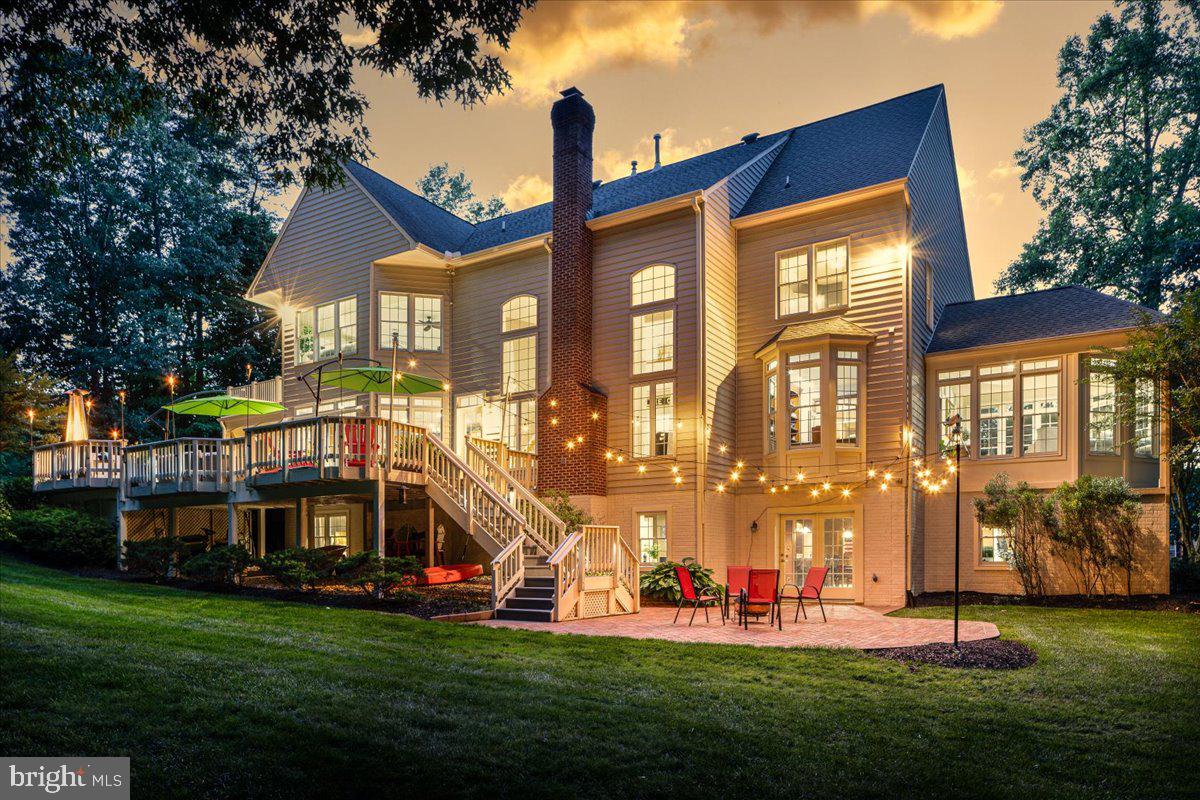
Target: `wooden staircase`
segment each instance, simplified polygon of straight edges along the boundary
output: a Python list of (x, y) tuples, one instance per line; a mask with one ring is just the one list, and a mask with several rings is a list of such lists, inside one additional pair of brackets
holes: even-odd
[(555, 597), (555, 581), (553, 572), (547, 564), (545, 555), (526, 553), (524, 559), (524, 576), (522, 580), (501, 603), (495, 610), (495, 619), (510, 620), (550, 622), (554, 621)]

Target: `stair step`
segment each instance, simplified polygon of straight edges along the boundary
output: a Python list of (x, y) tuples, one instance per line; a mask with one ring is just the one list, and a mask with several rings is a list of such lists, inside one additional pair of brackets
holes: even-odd
[(500, 608), (495, 611), (494, 619), (503, 620), (549, 622), (553, 622), (553, 612), (548, 610), (513, 609), (505, 608)]
[(536, 598), (553, 599), (554, 595), (554, 591), (553, 587), (525, 586), (520, 586), (513, 589), (514, 596), (525, 598)]
[(553, 577), (541, 577), (535, 576), (531, 577), (527, 575), (524, 581), (524, 586), (531, 588), (535, 587), (540, 588), (554, 588), (554, 581)]
[(554, 603), (553, 599), (514, 597), (510, 597), (505, 600), (505, 608), (511, 609), (552, 610)]

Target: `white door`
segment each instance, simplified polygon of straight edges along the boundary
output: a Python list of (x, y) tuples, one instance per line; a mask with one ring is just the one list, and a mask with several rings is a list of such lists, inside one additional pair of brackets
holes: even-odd
[(853, 514), (829, 514), (783, 515), (780, 520), (780, 552), (781, 583), (802, 586), (809, 567), (822, 566), (829, 568), (822, 595), (826, 598), (854, 599), (857, 578), (854, 567), (856, 534)]
[(782, 521), (781, 566), (782, 571), (781, 584), (794, 584), (801, 587), (808, 570), (812, 565), (813, 551), (813, 533), (814, 519), (810, 517), (784, 517)]

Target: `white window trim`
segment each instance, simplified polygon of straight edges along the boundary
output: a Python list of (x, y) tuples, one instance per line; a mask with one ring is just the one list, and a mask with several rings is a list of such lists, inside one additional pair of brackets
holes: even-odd
[[(659, 304), (672, 303), (677, 300), (678, 280), (678, 269), (675, 264), (667, 262), (655, 262), (634, 271), (630, 276), (629, 282), (630, 300), (630, 307), (640, 309), (655, 306)], [(637, 277), (643, 273), (657, 267), (666, 267), (671, 270), (672, 282), (672, 287), (670, 296), (654, 300), (646, 301), (639, 303), (634, 301), (634, 283)]]
[(659, 555), (670, 561), (670, 542), (672, 527), (672, 511), (668, 508), (654, 507), (640, 508), (634, 508), (631, 528), (633, 533), (635, 551), (638, 556), (641, 568), (648, 569), (657, 566), (657, 562), (640, 562), (641, 550), (640, 519), (643, 515), (660, 514), (665, 514), (666, 535), (664, 549), (667, 551)]
[[(318, 363), (334, 358), (340, 353), (346, 355), (357, 355), (361, 348), (361, 339), (358, 328), (357, 294), (352, 294), (297, 309), (292, 321), (293, 333), (293, 361), (294, 365)], [(348, 353), (343, 353), (341, 337), (343, 326), (340, 320), (342, 303), (351, 299), (355, 300), (355, 319), (354, 323), (356, 343), (355, 350)], [(332, 307), (334, 348), (331, 356), (320, 356), (319, 335), (319, 308)], [(300, 360), (299, 353), (299, 337), (300, 329), (298, 318), (302, 313), (310, 313), (312, 317), (312, 358)]]
[[(673, 375), (676, 371), (678, 360), (678, 337), (679, 315), (673, 301), (667, 301), (663, 304), (649, 304), (638, 307), (636, 313), (630, 314), (629, 331), (630, 374), (640, 381), (649, 376), (658, 376)], [(635, 320), (639, 318), (649, 316), (666, 311), (670, 311), (672, 315), (671, 319), (672, 355), (670, 366), (659, 369), (640, 372), (636, 371), (637, 363), (637, 343), (635, 333)]]
[[(677, 451), (678, 417), (678, 386), (674, 378), (668, 377), (647, 381), (641, 381), (631, 386), (629, 392), (631, 413), (629, 419), (630, 451), (632, 460), (674, 459)], [(658, 432), (656, 407), (655, 403), (658, 396), (656, 391), (657, 385), (662, 383), (670, 383), (672, 396), (672, 418), (671, 433), (668, 443), (668, 453), (659, 455), (655, 455), (656, 436)], [(649, 388), (649, 454), (637, 456), (635, 434), (636, 390), (643, 387)]]
[[(1010, 572), (1014, 570), (1013, 562), (1009, 561), (987, 561), (983, 559), (982, 550), (982, 544), (983, 532), (985, 528), (994, 528), (998, 526), (984, 525), (976, 519), (974, 526), (975, 530), (974, 561), (976, 570), (983, 571), (999, 571)], [(1010, 528), (1008, 532), (1008, 537), (1011, 543), (1013, 534)]]
[[(541, 305), (540, 299), (537, 295), (527, 292), (523, 292), (511, 296), (504, 300), (501, 305), (501, 322), (500, 329), (501, 335), (519, 334), (531, 330), (535, 330), (539, 329)], [(532, 323), (519, 328), (513, 328), (506, 330), (504, 326), (506, 309), (513, 301), (530, 297), (534, 302), (534, 320)]]
[[(447, 339), (447, 313), (448, 299), (446, 295), (437, 293), (413, 292), (386, 290), (377, 290), (375, 299), (376, 341), (379, 351), (392, 351), (391, 342), (384, 344), (382, 337), (383, 323), (381, 310), (382, 306), (381, 299), (383, 295), (406, 297), (407, 316), (405, 323), (408, 341), (402, 341), (398, 352), (411, 353), (441, 353), (446, 351)], [(437, 349), (416, 348), (416, 302), (417, 298), (436, 299), (441, 303), (441, 319), (436, 326), (441, 330), (440, 345)]]
[[(853, 254), (850, 237), (844, 236), (826, 240), (818, 241), (777, 251), (775, 255), (774, 288), (774, 311), (775, 319), (793, 318), (816, 314), (824, 314), (849, 308), (852, 302), (852, 276)], [(815, 259), (818, 248), (844, 242), (846, 249), (846, 299), (844, 303), (836, 306), (830, 306), (819, 310), (815, 310), (816, 292)], [(788, 314), (780, 314), (780, 263), (783, 258), (802, 251), (807, 251), (808, 299), (807, 310)]]

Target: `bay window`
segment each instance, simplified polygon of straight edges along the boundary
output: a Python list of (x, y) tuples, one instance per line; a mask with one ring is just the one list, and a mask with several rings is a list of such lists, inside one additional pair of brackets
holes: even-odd
[(789, 355), (787, 372), (788, 392), (789, 440), (791, 446), (819, 444), (821, 440), (821, 381), (820, 354), (816, 352)]
[(674, 450), (675, 413), (674, 408), (674, 381), (634, 386), (632, 392), (632, 450), (635, 458), (673, 455)]
[[(980, 456), (1008, 456), (1013, 454), (1014, 414), (1014, 378), (1010, 377), (999, 377), (979, 381), (979, 392)], [(993, 370), (1005, 368), (987, 367), (980, 370), (981, 375), (994, 374)], [(1010, 371), (1013, 365), (1007, 365)]]
[(858, 444), (859, 396), (860, 366), (857, 362), (859, 355), (856, 351), (838, 350), (836, 369), (836, 406), (835, 410), (836, 440), (838, 444)]
[(1135, 386), (1134, 409), (1134, 455), (1145, 457), (1154, 457), (1158, 455), (1158, 434), (1157, 403), (1154, 382), (1147, 380), (1138, 380)]
[(1117, 411), (1116, 406), (1117, 390), (1115, 377), (1109, 370), (1113, 365), (1112, 360), (1092, 359), (1089, 364), (1088, 393), (1088, 424), (1089, 452), (1097, 454), (1115, 454), (1117, 441)]
[(970, 369), (942, 371), (938, 372), (938, 406), (939, 410), (938, 421), (941, 446), (944, 451), (954, 447), (951, 440), (952, 430), (950, 422), (955, 415), (960, 416), (960, 430), (964, 449), (969, 448), (971, 441), (972, 373)]
[(772, 360), (767, 365), (765, 403), (765, 413), (767, 421), (767, 452), (775, 452), (777, 441), (775, 416), (777, 412), (778, 368), (778, 360)]
[(1022, 453), (1047, 453), (1058, 452), (1059, 446), (1059, 359), (1022, 362), (1021, 394), (1022, 414)]

